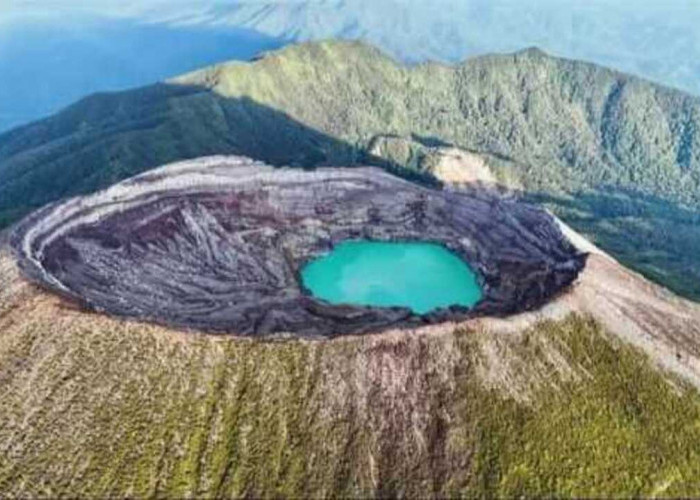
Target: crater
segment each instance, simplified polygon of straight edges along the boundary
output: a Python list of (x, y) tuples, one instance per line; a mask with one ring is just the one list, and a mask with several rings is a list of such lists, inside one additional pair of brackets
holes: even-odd
[[(210, 157), (165, 166), (90, 195), (47, 206), (24, 219), (13, 232), (12, 243), (22, 269), (29, 278), (93, 310), (192, 330), (248, 336), (283, 336), (322, 337), (377, 332), (389, 328), (409, 328), (428, 323), (461, 320), (483, 315), (503, 316), (539, 307), (573, 282), (586, 260), (563, 236), (553, 218), (543, 210), (491, 190), (439, 190), (416, 185), (375, 168), (325, 168), (312, 171), (272, 167), (242, 157)], [(454, 280), (466, 267), (478, 289), (478, 300), (459, 300), (454, 296), (467, 290), (442, 278), (448, 298), (430, 305), (429, 296), (416, 286), (408, 300), (355, 300), (321, 294), (306, 280), (312, 267), (349, 246), (397, 243), (447, 252), (452, 259)], [(429, 254), (409, 262), (411, 267), (431, 265)], [(440, 278), (435, 276), (434, 286), (439, 288)]]

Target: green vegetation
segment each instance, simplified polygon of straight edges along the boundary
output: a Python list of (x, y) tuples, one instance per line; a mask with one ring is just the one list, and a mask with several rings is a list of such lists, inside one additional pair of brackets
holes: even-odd
[(700, 301), (700, 263), (698, 257), (700, 246), (700, 213), (654, 197), (627, 193), (623, 191), (601, 191), (589, 190), (571, 195), (530, 195), (531, 200), (545, 205), (581, 233), (613, 255), (625, 265), (643, 274), (647, 277), (689, 298)]
[[(700, 452), (696, 446), (700, 441), (700, 399), (697, 392), (676, 381), (666, 379), (651, 368), (638, 352), (610, 340), (593, 322), (571, 318), (563, 324), (547, 323), (525, 338), (515, 349), (524, 359), (543, 358), (537, 343), (531, 344), (532, 337), (541, 336), (561, 346), (569, 362), (578, 365), (580, 380), (563, 382), (554, 377), (547, 380), (549, 388), (536, 390), (533, 404), (524, 405), (480, 391), (466, 394), (463, 400), (467, 413), (481, 415), (482, 427), (478, 429), (477, 482), (483, 494), (500, 497), (529, 496), (604, 497), (697, 496), (700, 486)], [(552, 359), (545, 359), (544, 363), (553, 373)]]
[(21, 208), (13, 209), (9, 209), (0, 211), (0, 229), (5, 228), (23, 217), (29, 213), (33, 210), (40, 207), (35, 207), (31, 208), (26, 206), (22, 206)]
[[(229, 63), (193, 73), (172, 82), (126, 92), (90, 96), (53, 117), (0, 136), (0, 224), (7, 224), (26, 210), (64, 196), (91, 191), (168, 161), (217, 153), (243, 154), (272, 163), (298, 166), (376, 164), (428, 183), (430, 178), (419, 170), (427, 163), (420, 145), (454, 145), (489, 157), (497, 175), (525, 191), (549, 196), (552, 208), (575, 227), (583, 229), (608, 252), (678, 292), (697, 298), (689, 277), (700, 275), (698, 260), (666, 235), (670, 212), (699, 214), (700, 206), (700, 99), (590, 64), (554, 58), (536, 50), (473, 59), (455, 67), (433, 64), (404, 67), (370, 47), (356, 43), (322, 42), (289, 47), (250, 63)], [(643, 196), (648, 213), (639, 213), (638, 225), (618, 216), (584, 224), (572, 210), (567, 195), (589, 190), (628, 194), (631, 200)], [(636, 252), (628, 236), (640, 243), (650, 238), (657, 244), (654, 251)], [(590, 216), (598, 216), (602, 209), (589, 198), (583, 207)], [(633, 231), (639, 224), (646, 227), (638, 235)], [(673, 216), (673, 227), (685, 227)]]
[(700, 394), (675, 378), (661, 374), (641, 353), (612, 339), (591, 320), (573, 316), (562, 322), (544, 322), (521, 336), (503, 336), (465, 330), (439, 335), (374, 336), (330, 342), (254, 342), (229, 338), (181, 336), (160, 329), (77, 312), (32, 308), (31, 321), (13, 321), (12, 314), (0, 318), (0, 378), (3, 382), (3, 397), (0, 401), (0, 490), (11, 496), (239, 496), (537, 496), (698, 496), (700, 487)]

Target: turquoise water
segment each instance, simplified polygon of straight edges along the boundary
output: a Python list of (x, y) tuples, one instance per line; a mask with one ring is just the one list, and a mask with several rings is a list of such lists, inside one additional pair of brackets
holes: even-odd
[(482, 293), (475, 274), (464, 261), (442, 246), (429, 243), (349, 241), (338, 245), (329, 253), (307, 264), (301, 274), (303, 284), (314, 296), (335, 304), (344, 304), (382, 306), (405, 306), (419, 314), (426, 313), (437, 308), (453, 305), (472, 306), (481, 299)]

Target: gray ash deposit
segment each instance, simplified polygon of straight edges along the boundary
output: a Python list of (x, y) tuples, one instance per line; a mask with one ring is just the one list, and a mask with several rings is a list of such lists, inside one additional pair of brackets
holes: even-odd
[[(327, 168), (310, 171), (272, 167), (240, 157), (211, 157), (170, 165), (133, 178), (101, 192), (45, 207), (23, 220), (12, 235), (12, 243), (26, 276), (97, 311), (194, 330), (250, 336), (285, 334), (308, 337), (330, 337), (488, 315), (502, 316), (538, 307), (573, 282), (586, 260), (565, 238), (550, 215), (540, 209), (487, 190), (460, 191), (428, 189), (400, 179), (376, 168)], [(484, 298), (471, 309), (453, 307), (418, 316), (408, 309), (333, 305), (314, 298), (302, 287), (299, 273), (304, 264), (330, 250), (336, 243), (354, 239), (386, 241), (427, 241), (442, 244), (469, 263), (479, 277)]]

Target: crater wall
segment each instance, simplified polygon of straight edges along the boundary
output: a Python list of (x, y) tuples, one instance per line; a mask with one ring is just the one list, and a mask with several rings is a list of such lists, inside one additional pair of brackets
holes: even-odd
[[(47, 206), (24, 219), (12, 234), (12, 244), (24, 273), (34, 280), (97, 311), (194, 330), (250, 336), (286, 335), (321, 337), (374, 332), (391, 327), (405, 327), (480, 316), (503, 316), (539, 307), (571, 283), (584, 266), (586, 256), (575, 249), (563, 235), (552, 217), (541, 209), (489, 190), (436, 190), (412, 184), (375, 168), (326, 168), (309, 171), (272, 167), (242, 157), (209, 157), (165, 166), (90, 195)], [(427, 241), (442, 244), (469, 263), (483, 286), (484, 298), (472, 308), (454, 307), (419, 316), (404, 308), (381, 308), (332, 305), (309, 295), (298, 276), (304, 264), (349, 238), (385, 241)]]

